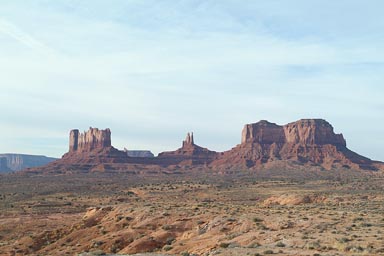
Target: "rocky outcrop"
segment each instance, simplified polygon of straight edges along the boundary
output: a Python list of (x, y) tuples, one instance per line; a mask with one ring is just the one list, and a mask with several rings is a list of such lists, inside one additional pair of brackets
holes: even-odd
[(86, 169), (86, 170), (91, 169), (100, 164), (113, 163), (127, 163), (128, 159), (126, 152), (118, 150), (111, 145), (111, 133), (110, 129), (100, 130), (99, 129), (90, 127), (88, 131), (81, 133), (76, 129), (70, 131), (69, 138), (69, 151), (60, 159), (46, 166), (45, 169), (75, 169), (77, 168), (81, 170)]
[(311, 164), (320, 165), (327, 169), (342, 167), (346, 168), (367, 169), (374, 170), (375, 168), (372, 161), (349, 150), (346, 146), (346, 142), (342, 134), (335, 134), (332, 126), (327, 121), (320, 119), (303, 119), (283, 126), (281, 126), (264, 120), (257, 123), (245, 125), (242, 134), (241, 144), (229, 151), (225, 152), (217, 159), (212, 164), (213, 166), (230, 167), (256, 168), (261, 165), (270, 162), (278, 160), (287, 160), (294, 161), (300, 164)]
[(110, 129), (100, 130), (99, 129), (90, 127), (89, 130), (79, 134), (79, 130), (75, 129), (70, 131), (69, 152), (85, 152), (104, 148), (111, 147), (111, 134)]
[(324, 145), (328, 144), (342, 147), (346, 147), (346, 142), (342, 134), (335, 134), (333, 128), (327, 121), (320, 119), (303, 119), (296, 122), (290, 123), (282, 127), (284, 130), (284, 136), (287, 143), (299, 144), (304, 145)]
[(273, 123), (263, 120), (254, 124), (248, 124), (244, 126), (242, 133), (242, 138), (241, 143), (254, 143), (267, 144), (271, 144), (275, 143), (282, 144), (286, 142), (286, 140), (284, 132), (284, 128)]
[(191, 133), (187, 133), (187, 136), (185, 140), (183, 141), (182, 146), (183, 148), (191, 146), (195, 145), (194, 144), (193, 132)]
[(241, 143), (245, 143), (274, 144), (272, 143), (280, 144), (289, 143), (305, 145), (323, 145), (328, 144), (345, 147), (346, 146), (346, 142), (342, 134), (335, 134), (331, 125), (327, 121), (320, 119), (303, 119), (296, 122), (293, 122), (286, 125), (282, 126), (263, 120), (257, 123), (244, 125)]
[(216, 157), (218, 153), (199, 146), (194, 143), (193, 133), (188, 133), (185, 140), (182, 143), (182, 147), (174, 151), (160, 153), (158, 157), (159, 158), (159, 162), (165, 165), (178, 164), (182, 163), (188, 165), (204, 165), (208, 164), (213, 161)]
[[(45, 165), (58, 159), (44, 156), (33, 155), (19, 154), (0, 154), (0, 158), (5, 158), (6, 163), (2, 164), (3, 168), (7, 168), (9, 172), (10, 171), (19, 171), (23, 169), (28, 168), (37, 167)], [(6, 165), (7, 167), (4, 166)], [(1, 169), (4, 170), (6, 169)]]
[(109, 129), (101, 130), (94, 127), (83, 133), (73, 129), (70, 133), (69, 152), (64, 155), (62, 159), (56, 161), (43, 168), (47, 170), (106, 170), (110, 169), (126, 171), (146, 170), (150, 171), (157, 170), (176, 170), (192, 168), (205, 168), (215, 170), (229, 170), (258, 169), (278, 163), (283, 166), (302, 165), (310, 167), (316, 166), (328, 169), (347, 168), (370, 170), (384, 169), (384, 163), (375, 162), (348, 149), (342, 134), (336, 134), (331, 125), (327, 121), (320, 119), (304, 119), (282, 126), (264, 120), (257, 123), (245, 125), (242, 132), (241, 143), (229, 151), (218, 153), (202, 147), (195, 144), (193, 133), (188, 133), (180, 148), (174, 151), (164, 152), (155, 157), (150, 152), (134, 151), (130, 154), (128, 150), (121, 151), (111, 146), (111, 133)]

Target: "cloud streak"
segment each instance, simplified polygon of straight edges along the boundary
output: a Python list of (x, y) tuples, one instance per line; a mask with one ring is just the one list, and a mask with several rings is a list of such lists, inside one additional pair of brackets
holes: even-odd
[(0, 18), (0, 33), (2, 33), (8, 36), (17, 41), (23, 45), (35, 51), (46, 54), (52, 54), (55, 52), (54, 51), (42, 42), (38, 40), (8, 21)]

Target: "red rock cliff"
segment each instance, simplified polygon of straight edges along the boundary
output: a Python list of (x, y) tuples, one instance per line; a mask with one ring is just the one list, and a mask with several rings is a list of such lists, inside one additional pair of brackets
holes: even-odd
[(304, 119), (282, 126), (265, 121), (261, 121), (257, 123), (245, 125), (242, 134), (241, 144), (230, 150), (225, 152), (212, 162), (212, 166), (225, 168), (230, 167), (236, 168), (240, 167), (251, 168), (259, 166), (262, 164), (278, 160), (289, 160), (305, 164), (306, 163), (320, 165), (327, 169), (335, 168), (339, 167), (369, 169), (373, 169), (372, 161), (349, 150), (346, 146), (346, 142), (342, 134), (335, 134), (332, 126), (327, 121), (320, 119)]
[(306, 145), (322, 145), (329, 144), (337, 146), (346, 146), (346, 142), (342, 134), (335, 134), (332, 126), (327, 121), (320, 119), (303, 119), (296, 122), (290, 123), (283, 126), (285, 137), (286, 143), (292, 143)]
[(83, 133), (79, 133), (79, 130), (75, 129), (70, 131), (69, 152), (85, 152), (104, 148), (111, 147), (111, 134), (110, 129), (100, 130), (99, 129), (90, 127), (91, 128)]

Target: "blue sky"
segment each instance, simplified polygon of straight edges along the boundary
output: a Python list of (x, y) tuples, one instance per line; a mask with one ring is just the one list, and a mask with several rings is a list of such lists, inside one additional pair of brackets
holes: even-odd
[(75, 128), (86, 130), (89, 126), (112, 129), (112, 144), (118, 148), (149, 149), (156, 153), (178, 148), (187, 131), (194, 131), (196, 143), (214, 150), (224, 151), (239, 143), (243, 125), (265, 119), (282, 125), (303, 118), (324, 118), (334, 126), (336, 132), (343, 132), (350, 149), (374, 159), (384, 160), (383, 144), (384, 106), (384, 30), (383, 1), (339, 0), (272, 0), (244, 1), (226, 0), (206, 1), (179, 0), (165, 1), (135, 0), (29, 0), (2, 0), (0, 4), (0, 89), (1, 139), (0, 152), (12, 152), (60, 156), (68, 150), (68, 130)]

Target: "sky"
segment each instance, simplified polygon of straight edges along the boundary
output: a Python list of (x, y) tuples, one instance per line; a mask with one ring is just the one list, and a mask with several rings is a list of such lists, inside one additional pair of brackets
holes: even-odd
[(0, 152), (33, 154), (59, 157), (68, 151), (68, 138), (70, 129), (88, 130), (89, 126), (112, 130), (112, 144), (119, 149), (148, 149), (156, 153), (179, 148), (188, 131), (194, 132), (196, 143), (212, 150), (225, 151), (240, 143), (242, 129), (244, 124), (267, 120), (281, 125), (304, 118), (322, 118), (330, 122), (337, 133), (343, 133), (350, 149), (373, 159), (384, 161), (384, 17), (382, 13), (384, 2), (380, 0), (202, 0), (1, 0), (0, 4)]

